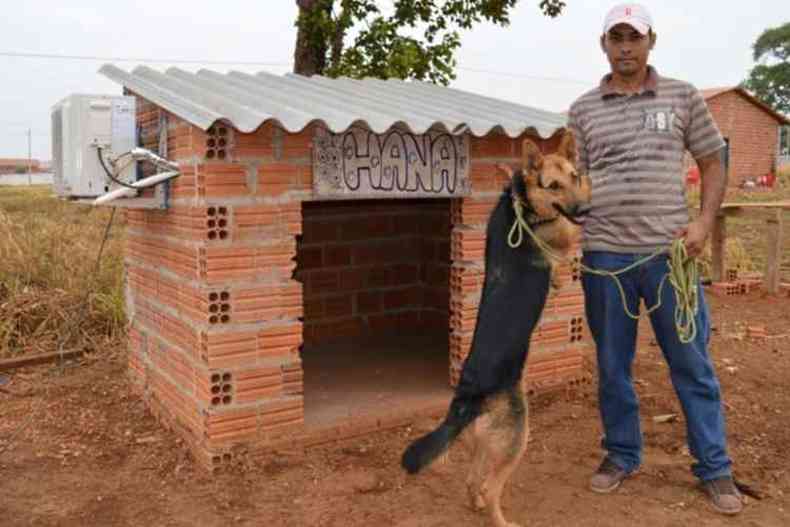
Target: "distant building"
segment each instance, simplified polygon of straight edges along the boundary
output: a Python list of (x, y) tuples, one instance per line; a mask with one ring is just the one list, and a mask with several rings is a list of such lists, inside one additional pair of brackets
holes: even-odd
[(27, 159), (0, 158), (0, 175), (5, 174), (10, 174), (23, 173), (28, 171), (28, 166), (30, 165), (31, 172), (42, 172), (41, 162), (35, 159), (31, 161)]
[(740, 87), (726, 87), (701, 90), (709, 108), (727, 143), (727, 163), (730, 186), (736, 186), (748, 179), (756, 180), (774, 171), (780, 155), (784, 153), (788, 145), (782, 145), (781, 141), (786, 141), (787, 133), (781, 133), (790, 123), (790, 119), (774, 110)]

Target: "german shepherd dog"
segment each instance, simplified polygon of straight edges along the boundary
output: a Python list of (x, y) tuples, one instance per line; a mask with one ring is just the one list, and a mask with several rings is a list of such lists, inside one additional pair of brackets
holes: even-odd
[(579, 230), (578, 220), (590, 198), (590, 179), (577, 174), (574, 167), (576, 151), (572, 133), (565, 131), (557, 152), (544, 156), (532, 140), (524, 139), (522, 167), (514, 173), (509, 167), (500, 166), (511, 178), (488, 221), (485, 255), (485, 279), (470, 353), (464, 362), (457, 387), (444, 420), (438, 428), (413, 442), (402, 455), (402, 465), (408, 473), (416, 473), (446, 453), (450, 445), (469, 424), (475, 423), (467, 437), (472, 443), (472, 465), (467, 484), (473, 507), (478, 510), (486, 509), (496, 527), (516, 527), (504, 519), (500, 503), (503, 488), (525, 452), (528, 438), (528, 405), (521, 382), (531, 335), (542, 313), (550, 286), (559, 287), (559, 281), (552, 277), (553, 264), (526, 234), (520, 246), (512, 248), (507, 244), (508, 234), (515, 219), (514, 200), (521, 200), (527, 222), (536, 234), (558, 254), (567, 254)]

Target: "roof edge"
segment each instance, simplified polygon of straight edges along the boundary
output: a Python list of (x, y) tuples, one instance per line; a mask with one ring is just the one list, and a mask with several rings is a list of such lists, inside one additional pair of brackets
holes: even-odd
[[(150, 72), (160, 76), (172, 75), (175, 70), (169, 67), (164, 73), (141, 65), (129, 72), (109, 63), (101, 65), (98, 73), (136, 94), (169, 111), (200, 129), (207, 130), (217, 122), (224, 122), (244, 133), (252, 133), (267, 123), (273, 123), (290, 133), (298, 133), (314, 123), (320, 123), (333, 133), (343, 133), (361, 121), (375, 133), (380, 134), (401, 125), (414, 134), (423, 134), (433, 129), (443, 130), (452, 135), (470, 134), (475, 137), (484, 137), (494, 134), (502, 134), (514, 140), (527, 133), (545, 139), (549, 139), (567, 127), (567, 116), (561, 113), (529, 107), (524, 107), (539, 113), (541, 118), (531, 123), (513, 119), (490, 119), (483, 127), (473, 119), (465, 119), (461, 122), (449, 123), (440, 119), (425, 120), (415, 129), (414, 124), (400, 119), (385, 120), (372, 127), (371, 120), (359, 115), (347, 123), (331, 123), (321, 117), (284, 123), (276, 116), (258, 116), (264, 118), (238, 121), (238, 116), (234, 119), (228, 116), (226, 111), (199, 100), (192, 100), (179, 96), (176, 88), (157, 82), (157, 77), (147, 78), (145, 74)], [(473, 97), (482, 98), (498, 104), (511, 105), (515, 108), (523, 106), (518, 104), (488, 96), (444, 87), (447, 89)], [(381, 129), (385, 124), (387, 129)]]
[(735, 92), (743, 96), (752, 103), (773, 117), (783, 125), (790, 125), (790, 117), (786, 116), (774, 109), (751, 93), (746, 89), (740, 86), (731, 86), (733, 87), (706, 90), (710, 92), (709, 95), (705, 95), (705, 90), (701, 90), (706, 101), (713, 99), (730, 92)]

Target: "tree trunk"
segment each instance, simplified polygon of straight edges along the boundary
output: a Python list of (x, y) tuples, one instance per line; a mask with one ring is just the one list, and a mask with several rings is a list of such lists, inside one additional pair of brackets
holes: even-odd
[(311, 15), (315, 15), (314, 10), (328, 8), (330, 14), (332, 1), (310, 0), (296, 0), (299, 11), (297, 23), (298, 28), (294, 55), (294, 73), (309, 76), (323, 73), (325, 68), (328, 49), (327, 41), (320, 29), (311, 25)]

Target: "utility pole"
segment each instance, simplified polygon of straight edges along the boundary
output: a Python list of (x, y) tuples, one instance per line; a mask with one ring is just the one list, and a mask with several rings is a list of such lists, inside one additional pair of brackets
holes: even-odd
[(32, 132), (30, 128), (29, 128), (27, 133), (28, 137), (28, 186), (32, 186), (32, 174), (31, 176), (32, 168), (32, 147), (31, 143), (32, 141), (31, 136), (32, 138)]

